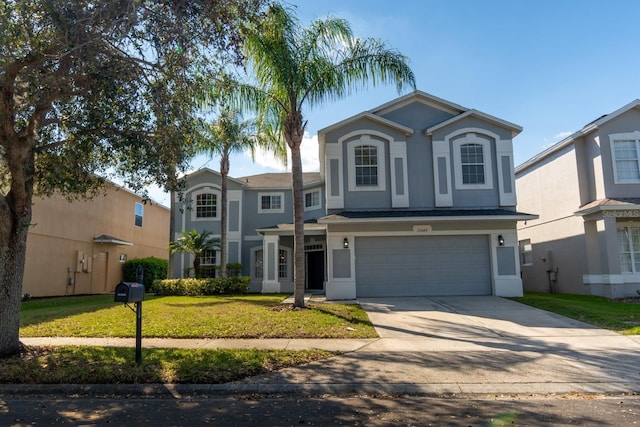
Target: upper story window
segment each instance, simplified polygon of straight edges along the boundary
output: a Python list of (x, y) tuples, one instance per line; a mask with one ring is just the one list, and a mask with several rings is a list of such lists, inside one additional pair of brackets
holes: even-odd
[(320, 194), (320, 190), (309, 191), (304, 193), (304, 210), (310, 210), (318, 209), (321, 207)]
[(363, 145), (361, 146), (355, 147), (355, 174), (356, 186), (360, 187), (363, 186), (378, 186), (378, 161), (377, 148), (369, 145)]
[(615, 183), (640, 183), (640, 132), (636, 132), (610, 135), (612, 156), (614, 171), (614, 179)]
[(196, 218), (216, 218), (217, 214), (217, 195), (212, 193), (204, 193), (196, 195)]
[(192, 192), (189, 197), (191, 209), (191, 221), (219, 221), (219, 207), (220, 193), (217, 189), (207, 186), (208, 187), (203, 187)]
[(482, 144), (472, 144), (464, 144), (460, 146), (461, 156), (462, 180), (463, 184), (485, 184), (484, 156), (484, 152)]
[(283, 201), (284, 197), (284, 193), (258, 193), (258, 213), (284, 213), (284, 206)]
[(373, 138), (369, 135), (363, 135), (358, 139), (350, 141), (347, 145), (349, 165), (349, 191), (383, 191), (386, 189), (385, 180), (385, 146), (384, 142)]
[(622, 273), (640, 273), (640, 227), (636, 226), (629, 226), (627, 227), (619, 227), (617, 231), (618, 237), (618, 248), (620, 260), (620, 264)]
[(493, 189), (491, 153), (491, 144), (489, 140), (478, 136), (474, 133), (468, 133), (464, 136), (453, 141), (454, 160), (454, 169), (456, 188), (461, 189)]
[(144, 208), (143, 204), (135, 202), (135, 206), (134, 223), (136, 227), (142, 227), (143, 224)]

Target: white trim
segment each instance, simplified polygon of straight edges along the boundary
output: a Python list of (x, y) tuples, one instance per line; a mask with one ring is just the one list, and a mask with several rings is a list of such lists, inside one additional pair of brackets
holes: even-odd
[[(322, 207), (321, 190), (320, 188), (316, 188), (312, 190), (304, 191), (303, 195), (304, 199), (304, 210), (305, 212), (319, 209)], [(318, 195), (318, 203), (313, 205), (309, 206), (306, 205), (306, 200), (307, 194), (311, 194), (313, 193), (317, 193)]]
[[(434, 184), (435, 206), (438, 207), (449, 207), (453, 206), (452, 187), (451, 171), (450, 152), (450, 145), (448, 141), (432, 141), (433, 163), (433, 176)], [(439, 193), (440, 185), (438, 159), (445, 159), (446, 175), (446, 181), (447, 193)]]
[[(454, 173), (456, 189), (461, 190), (490, 189), (494, 188), (493, 178), (491, 141), (489, 139), (480, 137), (476, 134), (486, 135), (497, 141), (499, 136), (483, 129), (475, 128), (465, 128), (452, 133), (446, 136), (444, 140), (448, 143), (452, 141), (452, 145), (454, 164)], [(482, 184), (464, 184), (462, 176), (462, 166), (460, 148), (466, 144), (480, 144), (483, 148), (484, 177), (486, 181)], [(452, 140), (466, 133), (465, 137)]]
[(636, 180), (619, 180), (616, 162), (615, 151), (615, 141), (622, 140), (635, 140), (636, 150), (636, 154), (638, 157), (638, 165), (640, 169), (640, 131), (637, 130), (633, 132), (609, 134), (610, 147), (614, 184), (640, 184), (640, 179)]
[[(368, 130), (363, 130), (352, 133), (346, 135), (338, 140), (341, 142), (353, 136), (360, 135), (360, 138), (347, 142), (347, 148), (348, 170), (348, 187), (349, 191), (386, 191), (386, 151), (385, 142), (371, 138), (371, 135), (384, 139), (390, 143), (394, 139), (380, 132)], [(374, 146), (377, 150), (377, 185), (365, 186), (357, 186), (355, 175), (355, 148), (364, 145)]]
[[(261, 214), (280, 213), (284, 213), (284, 209), (285, 199), (284, 192), (259, 192), (257, 196), (258, 213)], [(278, 196), (280, 197), (280, 208), (274, 209), (262, 209), (262, 198), (267, 196), (271, 198), (271, 197)], [(270, 203), (271, 205), (271, 200)]]
[[(500, 206), (516, 206), (517, 203), (515, 177), (513, 162), (513, 146), (511, 140), (504, 140), (496, 139), (496, 165), (498, 173), (498, 185), (500, 201)], [(511, 192), (507, 193), (504, 187), (504, 176), (505, 172), (509, 174), (511, 183)], [(502, 165), (502, 157), (509, 157), (509, 169), (504, 172)]]
[[(325, 160), (325, 191), (326, 205), (327, 209), (342, 209), (344, 206), (344, 199), (343, 197), (344, 189), (342, 149), (342, 143), (337, 144), (329, 144), (325, 145)], [(336, 159), (338, 166), (338, 181), (337, 185), (338, 191), (337, 195), (331, 195), (331, 189), (333, 185), (331, 170), (331, 161)]]
[[(390, 165), (391, 187), (391, 192), (392, 208), (404, 208), (409, 207), (409, 192), (408, 183), (407, 160), (407, 154), (406, 141), (390, 141)], [(399, 195), (397, 192), (396, 171), (396, 160), (400, 158), (402, 165), (402, 176), (401, 176), (404, 193)]]
[[(217, 187), (210, 185), (204, 185), (195, 187), (188, 194), (188, 199), (186, 204), (190, 206), (191, 216), (191, 222), (212, 221), (220, 221), (220, 210), (221, 194)], [(197, 196), (203, 194), (213, 194), (216, 196), (216, 200), (215, 217), (197, 217)]]

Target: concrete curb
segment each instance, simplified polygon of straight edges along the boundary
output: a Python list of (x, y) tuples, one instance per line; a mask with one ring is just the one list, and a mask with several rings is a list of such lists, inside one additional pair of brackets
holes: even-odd
[(640, 383), (636, 382), (626, 383), (540, 383), (476, 384), (470, 383), (410, 384), (394, 383), (390, 384), (366, 383), (283, 384), (269, 383), (183, 384), (12, 384), (0, 385), (0, 396), (26, 396), (30, 397), (55, 395), (81, 397), (106, 397), (121, 396), (125, 398), (174, 398), (179, 399), (191, 397), (224, 396), (230, 397), (256, 395), (281, 395), (316, 396), (326, 395), (341, 396), (367, 395), (457, 397), (455, 396), (518, 395), (562, 395), (566, 394), (609, 395), (624, 395), (640, 393)]

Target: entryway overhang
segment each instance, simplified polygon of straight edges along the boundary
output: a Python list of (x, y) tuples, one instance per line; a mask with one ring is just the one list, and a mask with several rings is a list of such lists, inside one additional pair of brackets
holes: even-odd
[(124, 246), (133, 246), (133, 243), (106, 234), (102, 234), (95, 237), (94, 238), (94, 243), (111, 244), (119, 245)]

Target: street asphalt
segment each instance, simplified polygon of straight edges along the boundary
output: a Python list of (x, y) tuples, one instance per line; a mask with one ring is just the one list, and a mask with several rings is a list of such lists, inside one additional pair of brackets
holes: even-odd
[[(218, 339), (142, 339), (142, 347), (293, 349), (316, 348), (342, 352), (335, 357), (227, 384), (195, 385), (0, 385), (0, 394), (76, 393), (81, 394), (118, 394), (178, 397), (196, 395), (265, 394), (318, 396), (323, 395), (468, 395), (528, 395), (579, 394), (631, 395), (640, 393), (640, 337), (625, 336), (499, 297), (481, 296), (475, 297), (420, 297), (360, 299), (359, 303), (367, 312), (379, 335), (377, 339), (274, 339), (252, 340)], [(57, 338), (25, 338), (21, 340), (28, 346), (59, 345), (135, 346), (135, 339)]]

